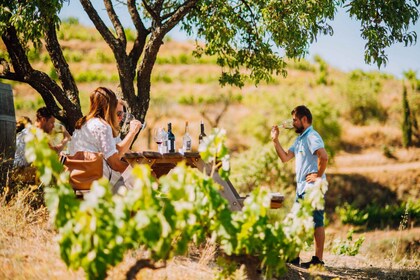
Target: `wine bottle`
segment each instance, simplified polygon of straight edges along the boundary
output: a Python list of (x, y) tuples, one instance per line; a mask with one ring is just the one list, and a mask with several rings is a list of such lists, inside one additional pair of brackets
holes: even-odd
[(172, 124), (170, 123), (168, 123), (168, 130), (167, 135), (168, 133), (168, 139), (167, 141), (168, 145), (169, 153), (174, 153), (175, 151), (175, 136), (172, 131)]
[(201, 121), (200, 127), (199, 142), (199, 146), (202, 142), (204, 137), (206, 137), (206, 135), (204, 131), (204, 123), (205, 122)]
[(168, 153), (168, 134), (163, 128), (162, 135), (163, 135), (162, 138), (163, 138), (162, 141), (162, 153)]
[(188, 121), (186, 121), (185, 128), (185, 133), (183, 137), (183, 151), (186, 152), (191, 152), (191, 147), (192, 145), (191, 138), (188, 131)]

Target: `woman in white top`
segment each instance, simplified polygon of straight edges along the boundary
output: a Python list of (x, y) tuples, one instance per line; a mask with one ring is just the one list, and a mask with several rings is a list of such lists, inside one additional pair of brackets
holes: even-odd
[[(69, 147), (69, 151), (70, 155), (74, 155), (78, 151), (98, 152), (103, 153), (105, 161), (104, 163), (103, 176), (110, 179), (110, 182), (113, 187), (113, 191), (117, 192), (119, 187), (125, 184), (121, 174), (127, 169), (128, 164), (120, 159), (123, 153), (119, 153), (115, 140), (119, 133), (119, 126), (117, 114), (117, 107), (118, 101), (114, 91), (104, 87), (98, 87), (90, 96), (90, 106), (89, 113), (85, 116), (78, 120), (75, 126), (76, 130), (73, 134)], [(135, 136), (142, 126), (141, 122), (137, 120), (131, 120), (129, 131), (123, 141), (128, 143), (132, 142)]]

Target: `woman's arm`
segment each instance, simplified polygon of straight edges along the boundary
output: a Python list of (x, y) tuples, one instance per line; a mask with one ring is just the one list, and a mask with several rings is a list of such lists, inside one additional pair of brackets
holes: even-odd
[(128, 163), (121, 161), (119, 156), (118, 153), (114, 153), (114, 154), (107, 158), (106, 160), (109, 165), (111, 168), (112, 169), (121, 173), (123, 173), (127, 167), (128, 165)]
[(118, 151), (118, 155), (121, 159), (127, 151), (128, 151), (130, 146), (139, 130), (141, 129), (142, 125), (143, 124), (139, 121), (137, 120), (133, 120), (130, 122), (130, 126), (129, 131), (125, 138), (120, 142), (116, 144), (116, 147)]

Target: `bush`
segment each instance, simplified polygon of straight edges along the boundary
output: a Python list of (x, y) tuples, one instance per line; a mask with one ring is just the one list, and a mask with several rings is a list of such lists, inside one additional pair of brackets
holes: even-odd
[(387, 117), (387, 113), (380, 103), (379, 100), (379, 92), (382, 90), (381, 77), (374, 74), (367, 74), (360, 70), (355, 70), (348, 75), (347, 81), (343, 90), (343, 93), (346, 100), (347, 108), (344, 116), (355, 125), (365, 125), (371, 120), (376, 120), (382, 122), (386, 121)]
[(89, 71), (84, 71), (77, 74), (75, 77), (76, 82), (114, 82), (114, 83), (119, 81), (118, 75), (116, 74), (109, 75), (108, 73), (103, 73), (105, 72), (101, 71), (87, 70)]
[(294, 165), (290, 164), (283, 164), (279, 159), (272, 144), (270, 142), (269, 144), (252, 148), (246, 152), (242, 152), (232, 159), (232, 173), (230, 178), (234, 186), (243, 193), (248, 193), (258, 187), (265, 186), (269, 186), (273, 191), (294, 190), (295, 186), (294, 181), (294, 174), (293, 169)]
[(315, 130), (320, 134), (323, 139), (327, 152), (330, 158), (330, 162), (332, 162), (336, 153), (340, 150), (341, 144), (341, 137), (342, 129), (339, 120), (339, 113), (337, 109), (329, 102), (325, 101), (320, 101), (309, 107), (313, 116), (313, 125)]
[(72, 51), (68, 49), (65, 49), (63, 52), (63, 54), (67, 62), (80, 62), (84, 59), (85, 55), (82, 52), (78, 51)]
[(399, 205), (396, 204), (383, 206), (375, 204), (371, 204), (363, 209), (358, 209), (346, 203), (343, 207), (337, 207), (336, 210), (343, 224), (349, 224), (359, 226), (365, 226), (370, 229), (387, 227), (398, 228), (403, 218), (408, 215), (407, 222), (412, 224), (414, 226), (420, 224), (420, 200), (412, 202), (403, 202)]
[(358, 239), (353, 242), (353, 231), (351, 228), (347, 234), (347, 239), (345, 240), (338, 239), (334, 240), (334, 242), (332, 250), (334, 254), (343, 255), (354, 256), (358, 254), (361, 247), (365, 239), (363, 235)]
[(328, 69), (328, 65), (320, 56), (316, 55), (314, 58), (315, 62), (319, 64), (319, 68), (318, 75), (316, 80), (316, 84), (319, 85), (327, 85), (329, 84), (328, 77), (329, 76)]

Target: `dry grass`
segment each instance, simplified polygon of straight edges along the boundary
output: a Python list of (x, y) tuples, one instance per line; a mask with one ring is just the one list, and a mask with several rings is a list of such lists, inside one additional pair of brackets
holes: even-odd
[(5, 201), (5, 196), (3, 196), (0, 205), (0, 279), (83, 279), (83, 273), (68, 271), (64, 264), (59, 257), (58, 249), (58, 245), (54, 240), (56, 233), (52, 229), (48, 222), (48, 214), (46, 209), (42, 207), (36, 210), (32, 209), (30, 204), (33, 199), (35, 185), (20, 192), (8, 202)]
[[(48, 212), (46, 208), (33, 209), (30, 205), (34, 198), (35, 185), (20, 192), (6, 203), (6, 195), (2, 196), (0, 203), (0, 255), (0, 279), (85, 279), (83, 270), (75, 271), (69, 270), (60, 258), (58, 245), (55, 239), (57, 234), (48, 220)], [(215, 254), (215, 246), (207, 245), (202, 249), (191, 249), (195, 256), (190, 258), (184, 257), (178, 257), (167, 263), (166, 268), (155, 270), (145, 269), (137, 275), (137, 279), (213, 279), (215, 269), (210, 266)], [(122, 263), (109, 271), (108, 279), (126, 279), (126, 273), (135, 263), (138, 258), (144, 258), (144, 251), (128, 252)]]
[[(84, 273), (80, 270), (76, 272), (67, 269), (59, 256), (58, 244), (54, 241), (56, 233), (48, 222), (48, 213), (45, 208), (33, 209), (30, 205), (34, 195), (34, 186), (20, 192), (7, 203), (3, 195), (0, 205), (0, 214), (2, 218), (0, 222), (0, 279), (84, 279)], [(329, 250), (333, 239), (338, 238), (344, 239), (348, 229), (340, 226), (329, 226), (327, 230), (327, 241), (325, 257), (326, 269), (318, 272), (304, 270), (291, 267), (288, 273), (280, 279), (310, 279), (316, 276), (326, 279), (337, 277), (341, 279), (358, 279), (373, 278), (388, 279), (415, 279), (419, 275), (420, 267), (419, 244), (420, 228), (412, 228), (405, 230), (377, 231), (363, 233), (366, 238), (359, 255), (353, 257), (332, 255)], [(215, 263), (217, 255), (216, 245), (207, 244), (201, 248), (191, 247), (188, 256), (175, 258), (158, 270), (144, 269), (138, 273), (136, 279), (214, 279), (219, 268)], [(148, 257), (142, 250), (127, 253), (123, 262), (109, 271), (108, 279), (126, 279), (126, 274), (135, 264), (138, 259)], [(244, 268), (240, 267), (235, 273), (234, 279), (244, 279)], [(301, 256), (304, 260), (309, 259), (312, 254), (312, 248), (308, 248)], [(359, 237), (361, 233), (353, 235), (355, 239)], [(158, 262), (157, 266), (164, 265)]]

